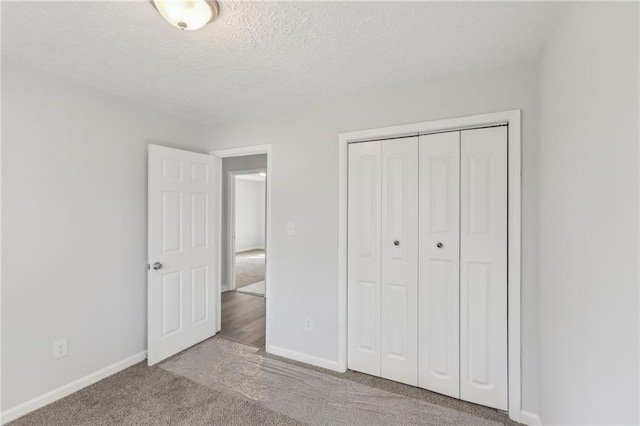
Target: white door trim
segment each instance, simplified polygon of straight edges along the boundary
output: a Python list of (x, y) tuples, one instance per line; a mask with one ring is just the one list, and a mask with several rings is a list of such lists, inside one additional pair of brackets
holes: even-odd
[[(210, 154), (221, 159), (231, 157), (236, 157), (261, 154), (267, 154), (266, 187), (266, 200), (265, 251), (266, 255), (265, 282), (266, 286), (265, 291), (266, 305), (265, 348), (267, 352), (270, 352), (271, 340), (272, 314), (272, 307), (275, 306), (270, 295), (271, 279), (271, 274), (272, 238), (272, 229), (271, 225), (272, 221), (271, 207), (272, 203), (271, 177), (272, 173), (272, 146), (269, 144), (265, 145), (260, 145), (211, 151)], [(223, 214), (221, 210), (222, 203), (220, 203), (219, 214)], [(222, 185), (222, 180), (220, 175), (219, 185)], [(221, 305), (217, 311), (221, 312)], [(219, 172), (222, 174), (222, 165)], [(221, 246), (218, 251), (220, 254)], [(220, 256), (218, 260), (220, 263)]]
[(508, 355), (509, 417), (515, 421), (521, 421), (521, 110), (516, 110), (506, 111), (418, 123), (343, 133), (339, 135), (338, 148), (339, 153), (338, 190), (338, 314), (338, 367), (340, 371), (346, 371), (347, 365), (347, 264), (348, 144), (358, 142), (449, 131), (455, 131), (495, 125), (508, 125)]
[(231, 171), (227, 172), (227, 227), (228, 225), (227, 236), (228, 246), (224, 249), (229, 255), (228, 263), (227, 267), (229, 276), (229, 290), (235, 290), (236, 286), (235, 275), (235, 258), (236, 248), (234, 235), (235, 229), (235, 216), (236, 211), (235, 207), (236, 191), (236, 176), (261, 173), (266, 173), (268, 169), (262, 168), (257, 169)]

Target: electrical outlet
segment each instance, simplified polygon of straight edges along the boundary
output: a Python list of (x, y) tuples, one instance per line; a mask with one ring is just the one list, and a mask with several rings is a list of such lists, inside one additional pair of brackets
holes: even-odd
[(313, 329), (313, 325), (312, 318), (310, 317), (306, 317), (305, 320), (305, 329), (306, 331), (310, 331)]
[(67, 338), (53, 342), (53, 358), (56, 359), (63, 357), (67, 355)]
[(295, 226), (294, 222), (288, 222), (287, 227), (288, 236), (289, 235), (294, 235), (295, 233)]

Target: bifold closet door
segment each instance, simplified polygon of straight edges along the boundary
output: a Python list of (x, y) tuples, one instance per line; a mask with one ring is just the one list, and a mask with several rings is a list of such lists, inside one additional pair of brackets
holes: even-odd
[(508, 408), (507, 393), (507, 127), (495, 127), (390, 140), (349, 144), (348, 225), (348, 367), (354, 370), (425, 388), (465, 400), (504, 410)]
[(460, 398), (459, 373), (459, 309), (460, 305), (459, 292), (459, 246), (460, 210), (459, 202), (460, 174), (460, 131), (420, 136), (420, 196), (419, 219), (420, 236), (419, 255), (419, 386), (437, 392), (457, 398)]
[(417, 292), (418, 270), (418, 137), (382, 141), (382, 184), (381, 199), (382, 209), (381, 222), (381, 291), (381, 377), (412, 385), (417, 385), (417, 345), (418, 309)]
[(460, 399), (504, 410), (508, 409), (507, 350), (507, 129), (505, 126), (461, 131), (461, 177), (460, 284)]
[(381, 141), (349, 144), (348, 180), (348, 368), (380, 377), (381, 355), (380, 349), (381, 281), (380, 251), (381, 239)]

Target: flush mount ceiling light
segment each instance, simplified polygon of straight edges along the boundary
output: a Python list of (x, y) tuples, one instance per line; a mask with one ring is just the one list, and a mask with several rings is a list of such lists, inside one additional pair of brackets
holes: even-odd
[(168, 23), (180, 29), (190, 31), (200, 29), (217, 17), (219, 9), (216, 0), (150, 0), (153, 5)]

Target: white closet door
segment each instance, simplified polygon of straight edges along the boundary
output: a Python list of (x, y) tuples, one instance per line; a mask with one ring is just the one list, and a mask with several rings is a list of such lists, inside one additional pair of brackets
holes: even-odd
[(413, 137), (382, 142), (382, 229), (381, 252), (381, 283), (382, 289), (381, 312), (381, 376), (393, 380), (417, 386), (417, 331), (418, 229), (418, 137)]
[(495, 127), (461, 132), (461, 300), (460, 324), (461, 368), (461, 399), (504, 410), (507, 410), (507, 127)]
[(459, 248), (459, 229), (460, 225), (459, 193), (460, 131), (420, 136), (420, 191), (419, 226), (420, 230), (419, 257), (419, 372), (418, 383), (420, 387), (458, 398), (460, 397), (459, 374)]
[(348, 227), (348, 368), (380, 377), (380, 297), (381, 293), (380, 282), (381, 206), (381, 142), (363, 142), (349, 145)]

